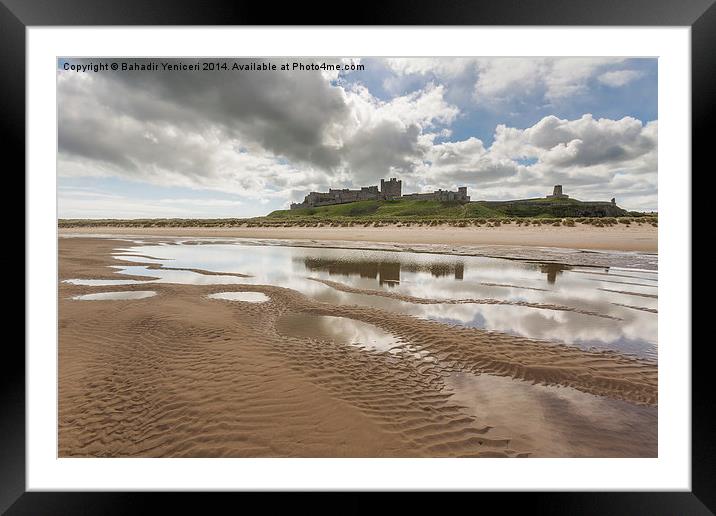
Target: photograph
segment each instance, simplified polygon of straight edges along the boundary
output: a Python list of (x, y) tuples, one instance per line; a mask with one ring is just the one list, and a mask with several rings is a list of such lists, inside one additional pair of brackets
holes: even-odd
[(522, 458), (659, 458), (658, 415), (659, 159), (659, 58), (642, 56), (308, 57), (78, 57), (56, 56), (57, 336), (57, 457), (70, 458)]

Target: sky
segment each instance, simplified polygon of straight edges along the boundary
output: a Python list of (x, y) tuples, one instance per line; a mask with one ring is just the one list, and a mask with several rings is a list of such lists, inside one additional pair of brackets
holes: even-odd
[[(555, 184), (562, 184), (565, 193), (580, 200), (608, 201), (615, 196), (619, 206), (631, 210), (657, 211), (657, 60), (651, 58), (528, 58), (292, 58), (207, 60), (227, 64), (227, 69), (202, 70), (204, 59), (59, 59), (57, 75), (58, 121), (58, 205), (60, 218), (256, 217), (301, 201), (309, 191), (377, 185), (382, 177), (403, 179), (403, 194), (466, 186), (473, 200), (502, 200), (546, 196)], [(326, 64), (358, 69), (280, 70), (283, 63)], [(154, 64), (154, 70), (121, 70), (122, 64)], [(199, 64), (199, 70), (162, 69), (162, 65)], [(250, 64), (277, 65), (277, 70), (245, 70)], [(117, 63), (121, 69), (94, 70), (85, 66)]]

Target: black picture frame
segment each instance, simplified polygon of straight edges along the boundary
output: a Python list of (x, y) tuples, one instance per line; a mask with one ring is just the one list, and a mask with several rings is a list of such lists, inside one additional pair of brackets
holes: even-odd
[[(351, 10), (350, 17), (322, 4), (285, 3), (277, 4), (238, 2), (165, 0), (0, 0), (0, 95), (3, 162), (12, 164), (12, 170), (25, 170), (25, 31), (28, 26), (201, 25), (442, 25), (681, 26), (691, 26), (692, 116), (692, 169), (706, 165), (707, 135), (714, 119), (713, 79), (716, 75), (716, 0), (531, 0), (411, 2), (404, 0), (385, 0), (372, 9), (365, 6)], [(227, 497), (196, 494), (198, 501), (183, 493), (92, 493), (26, 492), (25, 421), (25, 352), (18, 342), (5, 340), (8, 359), (1, 376), (0, 405), (0, 511), (9, 514), (109, 514), (140, 513), (151, 510), (146, 499), (160, 500), (165, 512), (173, 505), (186, 509), (199, 502), (204, 513), (224, 504)], [(712, 415), (715, 407), (706, 348), (692, 345), (692, 492), (479, 493), (483, 500), (509, 496), (511, 509), (517, 504), (553, 514), (713, 514), (716, 510), (716, 451)], [(371, 510), (376, 494), (361, 495), (354, 493), (341, 506), (341, 512), (362, 512)], [(412, 496), (405, 502), (425, 507), (424, 496)], [(315, 509), (325, 506), (303, 496), (298, 499)], [(686, 348), (691, 342), (678, 343)]]

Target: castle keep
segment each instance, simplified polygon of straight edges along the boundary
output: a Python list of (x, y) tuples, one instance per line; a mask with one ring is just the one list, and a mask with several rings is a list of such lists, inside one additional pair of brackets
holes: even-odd
[(553, 194), (551, 195), (547, 195), (547, 198), (568, 198), (569, 196), (563, 193), (562, 185), (555, 185), (553, 190)]
[(418, 193), (402, 195), (402, 181), (391, 177), (389, 180), (381, 179), (380, 189), (376, 186), (361, 187), (360, 189), (331, 189), (327, 192), (310, 192), (304, 199), (303, 203), (291, 203), (290, 210), (305, 208), (347, 203), (366, 200), (391, 200), (402, 199), (448, 201), (469, 202), (470, 198), (467, 194), (467, 187), (459, 187), (457, 192), (441, 190), (430, 193)]
[(384, 199), (397, 199), (401, 197), (402, 193), (402, 180), (397, 180), (396, 178), (392, 178), (388, 181), (383, 180), (385, 179), (381, 179), (380, 189)]
[[(546, 198), (549, 199), (567, 199), (570, 197), (563, 193), (563, 189), (562, 185), (554, 185), (553, 191), (552, 195), (547, 195)], [(616, 206), (616, 202), (615, 198), (611, 198), (610, 202), (612, 206)]]

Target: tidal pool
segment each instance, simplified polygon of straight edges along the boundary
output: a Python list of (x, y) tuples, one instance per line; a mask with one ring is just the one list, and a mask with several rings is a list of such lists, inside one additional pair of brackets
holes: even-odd
[(73, 296), (71, 299), (76, 300), (96, 301), (97, 300), (132, 300), (143, 299), (155, 296), (157, 292), (151, 291), (126, 291), (120, 292), (104, 292)]
[(82, 286), (116, 286), (133, 285), (146, 283), (145, 281), (126, 279), (110, 279), (112, 280), (104, 279), (70, 279), (62, 281), (65, 283)]
[(254, 303), (261, 303), (270, 301), (270, 298), (264, 294), (259, 292), (222, 292), (220, 293), (211, 294), (206, 297), (214, 299), (218, 299), (234, 301), (238, 301)]
[(446, 385), (454, 393), (452, 401), (464, 406), (468, 414), (475, 416), (477, 425), (490, 425), (490, 437), (510, 438), (512, 449), (530, 451), (531, 457), (656, 457), (658, 453), (658, 407), (636, 405), (622, 401), (588, 394), (568, 387), (538, 385), (510, 378), (484, 374), (454, 373), (447, 378)]
[[(548, 262), (398, 251), (299, 247), (264, 245), (251, 240), (233, 239), (212, 240), (183, 238), (167, 242), (133, 242), (114, 253), (119, 262), (112, 267), (119, 273), (148, 278), (145, 280), (67, 280), (79, 285), (93, 285), (173, 283), (207, 285), (271, 285), (293, 289), (315, 300), (335, 305), (364, 305), (452, 324), (510, 333), (536, 339), (554, 341), (584, 348), (608, 349), (657, 360), (658, 274), (657, 270), (574, 266)], [(508, 304), (451, 304), (456, 300), (481, 300), (489, 299), (515, 303), (542, 304), (541, 308)], [(567, 306), (578, 311), (559, 311), (548, 306)], [(202, 269), (215, 274), (201, 274)]]
[(292, 313), (279, 316), (276, 325), (277, 332), (286, 336), (295, 337), (314, 338), (333, 341), (338, 343), (357, 346), (378, 351), (389, 351), (393, 348), (400, 346), (400, 341), (390, 334), (373, 325), (347, 318), (330, 316), (319, 316), (300, 313)]

